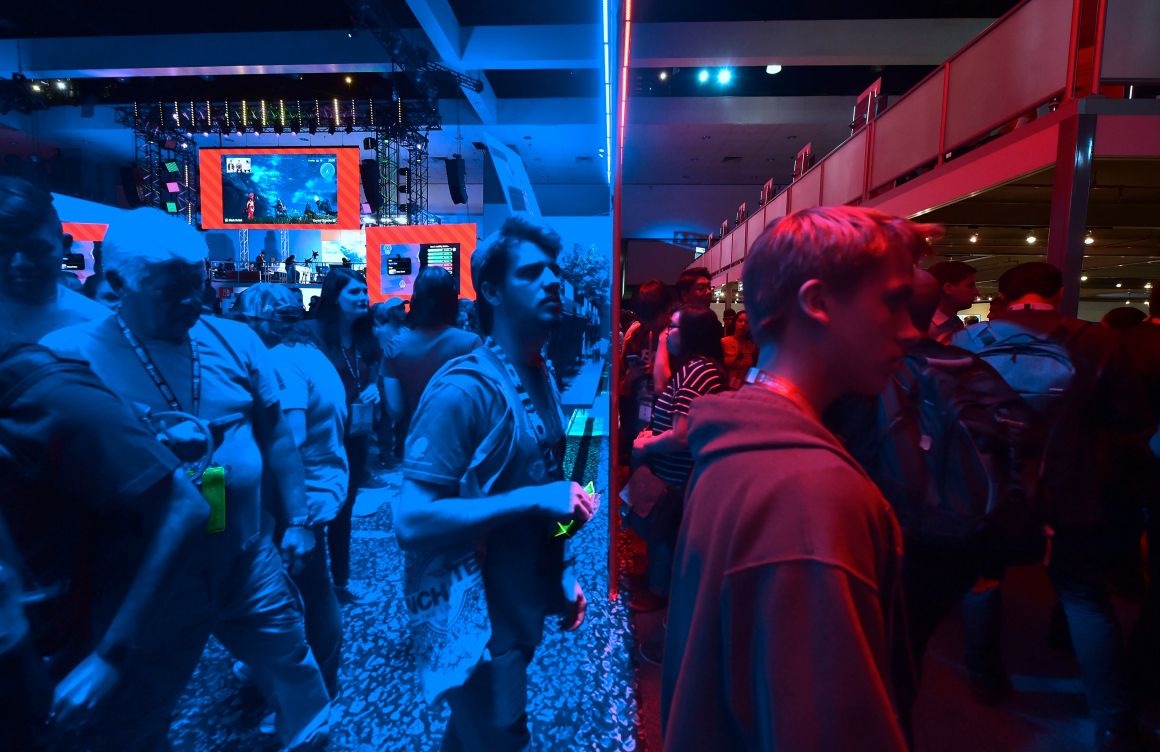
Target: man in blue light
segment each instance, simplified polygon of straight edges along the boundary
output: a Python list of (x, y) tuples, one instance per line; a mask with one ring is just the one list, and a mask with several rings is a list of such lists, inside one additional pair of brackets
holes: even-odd
[(18, 341), (35, 342), (50, 332), (63, 327), (109, 316), (109, 309), (61, 285), (61, 259), (71, 248), (72, 238), (64, 233), (50, 193), (22, 179), (0, 175), (0, 332), (6, 332)]
[[(200, 318), (203, 263), (207, 250), (203, 236), (188, 225), (153, 209), (139, 209), (111, 225), (105, 241), (104, 269), (121, 302), (118, 316), (53, 333), (42, 343), (66, 356), (88, 361), (99, 377), (145, 413), (179, 413), (188, 416), (168, 431), (175, 453), (186, 462), (201, 457), (212, 447), (211, 474), (202, 476), (202, 492), (210, 499), (211, 479), (217, 478), (217, 525), (199, 541), (198, 557), (168, 583), (169, 604), (156, 616), (142, 649), (151, 659), (133, 679), (143, 697), (170, 697), (196, 664), (211, 630), (233, 654), (253, 668), (255, 680), (276, 706), (278, 731), (286, 748), (299, 749), (318, 742), (327, 732), (330, 699), (305, 637), (300, 599), (284, 568), (297, 569), (316, 547), (308, 527), (303, 466), (293, 436), (280, 408), (278, 381), (264, 344), (247, 326), (232, 321)], [(262, 483), (272, 483), (270, 497), (286, 528), (278, 548), (260, 533)], [(122, 723), (164, 729), (156, 715), (168, 712), (153, 701), (148, 707), (126, 707)], [(211, 446), (193, 429), (200, 421), (215, 437)]]
[(421, 397), (407, 442), (404, 463), (404, 485), (394, 511), (395, 531), (401, 547), (407, 552), (406, 593), (420, 678), (429, 703), (447, 699), (453, 712), (441, 746), (445, 750), (523, 750), (531, 743), (526, 714), (527, 668), (542, 638), (544, 618), (551, 613), (563, 614), (562, 627), (570, 631), (581, 626), (587, 603), (565, 557), (567, 536), (557, 536), (560, 521), (573, 533), (593, 516), (597, 502), (578, 484), (563, 480), (564, 423), (559, 400), (541, 353), (549, 334), (561, 323), (563, 314), (557, 258), (562, 245), (557, 233), (514, 216), (472, 256), (472, 271), (486, 344), (452, 361), (435, 374)]

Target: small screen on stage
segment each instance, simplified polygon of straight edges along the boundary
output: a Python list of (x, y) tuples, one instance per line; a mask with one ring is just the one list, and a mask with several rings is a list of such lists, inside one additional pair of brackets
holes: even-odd
[(387, 257), (387, 272), (388, 276), (408, 275), (412, 274), (412, 258)]
[(420, 268), (435, 267), (443, 268), (457, 280), (459, 273), (460, 245), (457, 243), (441, 243), (439, 244), (421, 244), (420, 249)]
[[(278, 149), (202, 149), (200, 155), (201, 172), (202, 224), (204, 228), (227, 229), (355, 228), (359, 226), (357, 150), (301, 148)], [(353, 158), (353, 169), (348, 163)]]

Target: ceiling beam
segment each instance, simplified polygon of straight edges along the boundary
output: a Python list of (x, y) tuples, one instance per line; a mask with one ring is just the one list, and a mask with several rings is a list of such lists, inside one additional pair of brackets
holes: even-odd
[[(463, 31), (448, 0), (406, 0), (408, 7), (417, 20), (444, 65), (459, 72), (468, 73), (462, 59), (462, 47)], [(484, 124), (495, 124), (497, 115), (497, 105), (495, 92), (482, 69), (477, 68), (469, 73), (482, 82), (482, 92), (461, 84), (461, 90)]]
[(868, 19), (864, 20), (829, 20), (692, 23), (653, 23), (633, 24), (632, 67), (638, 68), (693, 67), (704, 65), (763, 66), (776, 63), (786, 66), (865, 65), (936, 65), (942, 63), (988, 26), (993, 19)]
[(473, 69), (485, 70), (500, 69), (510, 70), (525, 69), (602, 69), (602, 30), (598, 24), (503, 26), (482, 26), (463, 29), (463, 64)]

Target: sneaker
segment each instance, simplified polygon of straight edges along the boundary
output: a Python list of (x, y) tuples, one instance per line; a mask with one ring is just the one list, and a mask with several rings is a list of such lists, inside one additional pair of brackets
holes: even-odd
[(657, 595), (646, 589), (647, 590), (638, 590), (631, 595), (628, 601), (628, 608), (634, 612), (641, 613), (655, 611), (665, 608), (668, 602), (667, 598)]
[(335, 592), (336, 596), (340, 603), (344, 605), (358, 605), (376, 600), (374, 592), (361, 583), (352, 581), (343, 586), (335, 586)]
[(232, 665), (232, 672), (236, 679), (242, 683), (247, 684), (252, 682), (252, 670), (248, 665), (241, 661), (234, 661)]

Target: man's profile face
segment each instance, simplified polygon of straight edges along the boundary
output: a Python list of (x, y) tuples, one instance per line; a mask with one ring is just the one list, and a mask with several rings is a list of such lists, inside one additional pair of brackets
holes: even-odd
[(120, 292), (122, 310), (131, 308), (138, 312), (138, 317), (150, 322), (150, 336), (165, 339), (180, 338), (196, 323), (202, 312), (202, 303), (204, 271), (201, 262), (189, 263), (174, 259), (147, 267), (138, 284), (134, 287), (123, 287)]
[(700, 307), (709, 307), (712, 299), (712, 287), (710, 278), (706, 277), (698, 277), (693, 283), (686, 293), (684, 302), (689, 305)]
[(856, 290), (844, 296), (832, 294), (829, 298), (831, 322), (828, 347), (830, 366), (845, 390), (867, 395), (876, 395), (882, 392), (902, 361), (906, 345), (918, 339), (919, 335), (911, 320), (908, 304), (913, 293), (913, 265), (905, 253), (897, 252), (885, 260), (876, 273), (867, 275)]
[(958, 283), (954, 284), (947, 283), (943, 285), (943, 293), (946, 298), (953, 302), (957, 310), (962, 310), (970, 307), (978, 297), (978, 290), (976, 284), (976, 275), (972, 274)]
[(0, 237), (0, 298), (29, 303), (36, 303), (44, 300), (53, 294), (60, 278), (61, 260), (71, 243), (71, 238), (63, 235), (59, 221), (53, 217), (42, 222), (37, 227)]
[(537, 323), (551, 329), (559, 325), (563, 317), (559, 268), (550, 254), (532, 242), (524, 241), (512, 253), (511, 263), (499, 292), (500, 298), (496, 314), (524, 323)]

